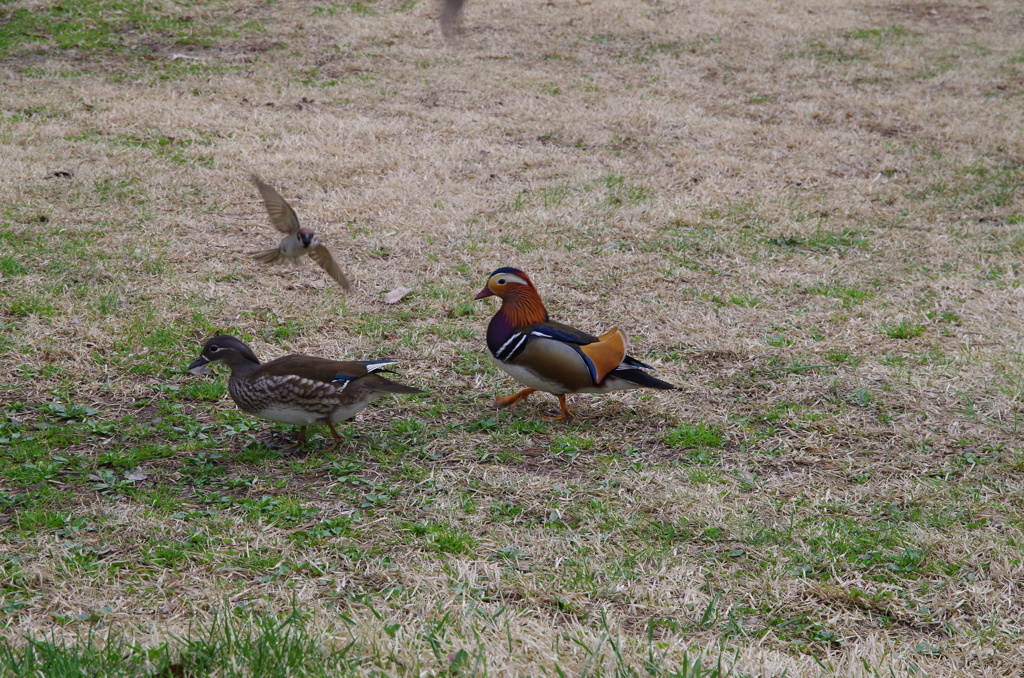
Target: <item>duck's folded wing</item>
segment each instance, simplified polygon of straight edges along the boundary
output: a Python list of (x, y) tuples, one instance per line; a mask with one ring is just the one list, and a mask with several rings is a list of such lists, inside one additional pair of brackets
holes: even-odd
[(626, 335), (617, 327), (598, 337), (561, 323), (550, 321), (533, 326), (530, 330), (529, 336), (556, 340), (571, 345), (582, 358), (590, 372), (594, 385), (600, 384), (607, 374), (619, 367), (626, 355)]
[(289, 355), (267, 363), (261, 369), (261, 373), (269, 375), (291, 375), (319, 382), (337, 384), (343, 384), (367, 375), (370, 371), (365, 363), (357, 361), (337, 361), (321, 358), (297, 355)]
[(535, 336), (542, 336), (573, 344), (583, 345), (601, 341), (598, 337), (573, 327), (554, 321), (548, 321), (536, 324), (529, 328), (529, 333)]

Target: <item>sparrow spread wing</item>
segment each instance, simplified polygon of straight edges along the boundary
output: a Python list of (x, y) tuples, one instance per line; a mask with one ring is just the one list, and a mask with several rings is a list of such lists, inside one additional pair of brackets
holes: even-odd
[(282, 255), (279, 248), (272, 249), (264, 250), (250, 253), (253, 257), (253, 258), (262, 263), (273, 264), (277, 262)]
[(326, 272), (347, 291), (351, 288), (350, 283), (344, 273), (335, 261), (325, 246), (319, 244), (309, 250), (309, 256)]
[(296, 232), (300, 227), (298, 219), (294, 211), (291, 207), (274, 188), (264, 182), (256, 175), (251, 176), (259, 191), (272, 224), (278, 231), (289, 234)]

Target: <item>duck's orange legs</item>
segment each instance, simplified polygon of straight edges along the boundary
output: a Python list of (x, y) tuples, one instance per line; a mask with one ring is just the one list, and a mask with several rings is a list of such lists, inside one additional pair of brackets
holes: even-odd
[(560, 421), (570, 419), (573, 415), (568, 411), (566, 401), (566, 396), (563, 394), (557, 396), (560, 406), (560, 413), (553, 412), (549, 414), (541, 415), (546, 418), (555, 421)]
[(537, 389), (530, 388), (526, 388), (512, 395), (499, 397), (496, 400), (496, 404), (498, 408), (506, 408), (511, 407), (527, 399)]

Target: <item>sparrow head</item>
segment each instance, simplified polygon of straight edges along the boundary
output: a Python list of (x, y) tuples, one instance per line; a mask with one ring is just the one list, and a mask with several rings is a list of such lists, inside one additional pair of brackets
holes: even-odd
[(297, 231), (296, 235), (303, 247), (307, 249), (314, 247), (319, 243), (318, 239), (314, 231), (306, 228), (301, 228)]
[(481, 299), (492, 296), (497, 296), (502, 299), (502, 309), (498, 312), (504, 314), (514, 326), (523, 326), (548, 321), (548, 315), (541, 299), (529, 277), (521, 270), (509, 267), (504, 267), (496, 270), (489, 276), (487, 284), (473, 299)]
[(206, 342), (198, 359), (188, 366), (188, 370), (195, 374), (209, 374), (209, 370), (205, 368), (206, 364), (221, 362), (230, 366), (248, 363), (259, 365), (260, 361), (246, 344), (235, 337), (228, 335), (217, 335)]
[(295, 235), (304, 248), (308, 249), (317, 245), (319, 241), (313, 231), (308, 228), (299, 228)]
[(511, 290), (522, 290), (527, 289), (536, 291), (528, 276), (521, 270), (509, 267), (504, 267), (496, 270), (489, 276), (487, 284), (473, 299), (481, 299), (491, 296), (497, 296), (504, 299)]

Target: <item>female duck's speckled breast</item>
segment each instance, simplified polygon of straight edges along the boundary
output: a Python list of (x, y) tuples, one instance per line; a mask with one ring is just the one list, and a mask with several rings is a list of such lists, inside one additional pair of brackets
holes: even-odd
[[(257, 374), (248, 379), (229, 379), (229, 392), (238, 406), (245, 411), (284, 423), (295, 423), (293, 419), (320, 419), (328, 415), (338, 405), (338, 388), (331, 384), (298, 377), (282, 376), (262, 376)], [(310, 415), (306, 417), (283, 415), (288, 419), (270, 416), (268, 412), (283, 409), (296, 412), (305, 411)]]

